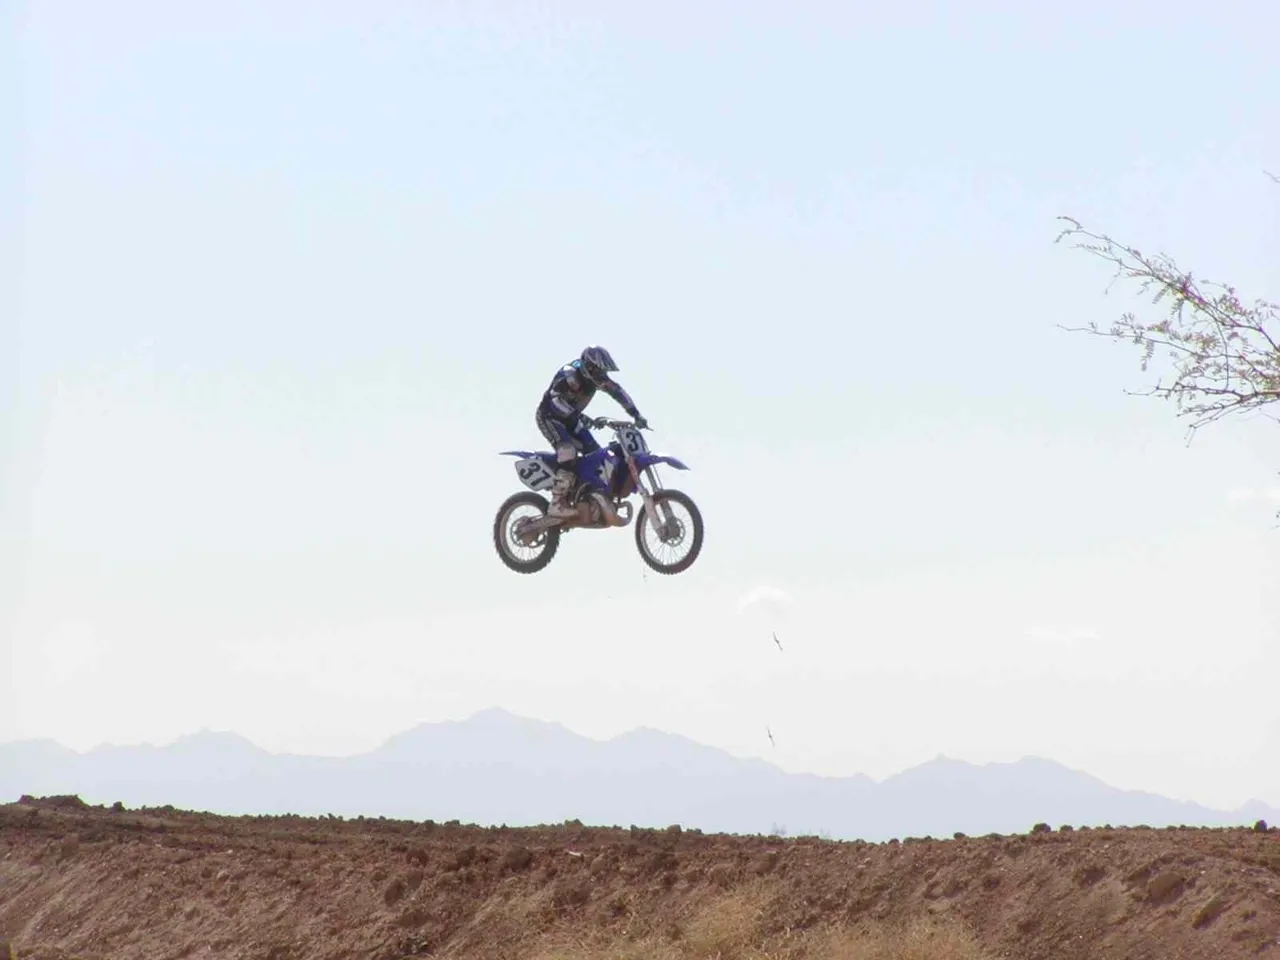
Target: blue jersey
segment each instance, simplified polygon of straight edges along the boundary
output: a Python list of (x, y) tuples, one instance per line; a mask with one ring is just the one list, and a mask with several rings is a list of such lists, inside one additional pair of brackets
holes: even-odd
[(558, 371), (544, 393), (539, 406), (540, 411), (561, 421), (570, 422), (580, 415), (594, 397), (597, 389), (601, 389), (618, 403), (633, 419), (639, 416), (636, 406), (625, 390), (606, 375), (599, 387), (583, 372), (581, 359), (576, 359)]

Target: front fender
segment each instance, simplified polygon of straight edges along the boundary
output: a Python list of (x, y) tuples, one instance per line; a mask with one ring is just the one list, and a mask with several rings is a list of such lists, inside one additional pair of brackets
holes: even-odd
[(689, 470), (690, 468), (677, 458), (670, 456), (645, 453), (637, 455), (635, 458), (637, 468), (642, 470), (656, 464), (667, 464), (679, 470)]

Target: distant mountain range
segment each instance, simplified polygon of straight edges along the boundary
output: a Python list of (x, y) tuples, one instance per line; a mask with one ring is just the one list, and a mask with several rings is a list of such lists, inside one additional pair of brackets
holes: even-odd
[(268, 753), (236, 734), (200, 732), (165, 746), (103, 746), (81, 754), (47, 740), (0, 744), (0, 803), (25, 795), (78, 794), (89, 803), (178, 807), (227, 814), (357, 815), (518, 826), (578, 819), (589, 825), (685, 826), (710, 832), (806, 834), (879, 841), (895, 837), (1024, 832), (1037, 823), (1082, 825), (1252, 825), (1258, 818), (1280, 824), (1280, 811), (1255, 801), (1235, 811), (1221, 811), (1144, 792), (1122, 790), (1051, 761), (1035, 758), (978, 766), (941, 757), (879, 782), (865, 776), (833, 777), (789, 773), (761, 759), (743, 759), (679, 736), (642, 728), (603, 742), (583, 737), (561, 726), (490, 709), (462, 721), (418, 725), (365, 754), (341, 759)]

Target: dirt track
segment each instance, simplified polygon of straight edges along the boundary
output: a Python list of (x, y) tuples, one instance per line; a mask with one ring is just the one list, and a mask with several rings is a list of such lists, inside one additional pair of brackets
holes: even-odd
[(694, 831), (584, 828), (573, 824), (531, 830), (361, 819), (233, 818), (163, 809), (130, 811), (85, 807), (74, 797), (24, 801), (0, 807), (0, 940), (9, 937), (21, 960), (219, 958), (223, 960), (548, 956), (545, 944), (570, 940), (680, 939), (682, 927), (707, 908), (748, 890), (758, 897), (752, 936), (763, 943), (784, 943), (798, 931), (832, 923), (866, 928), (934, 915), (967, 926), (990, 955), (1035, 960), (1228, 958), (1280, 954), (1280, 832), (1249, 830), (1098, 830), (878, 844), (706, 835)]

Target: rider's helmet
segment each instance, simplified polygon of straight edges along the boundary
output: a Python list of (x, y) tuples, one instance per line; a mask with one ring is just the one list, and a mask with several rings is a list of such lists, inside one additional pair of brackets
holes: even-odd
[(606, 380), (608, 373), (618, 371), (618, 367), (608, 350), (599, 345), (585, 348), (580, 357), (582, 368), (590, 380), (598, 386)]

